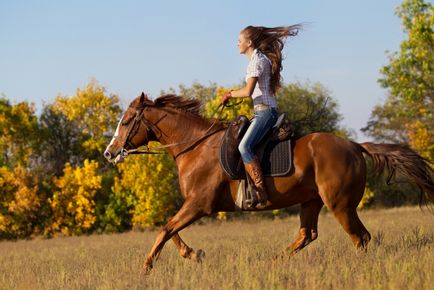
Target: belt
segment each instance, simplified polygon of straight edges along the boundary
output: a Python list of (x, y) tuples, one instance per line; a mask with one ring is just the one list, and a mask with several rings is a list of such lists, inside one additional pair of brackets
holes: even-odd
[(260, 111), (269, 109), (270, 107), (269, 105), (261, 104), (256, 104), (258, 105), (254, 105), (254, 111)]

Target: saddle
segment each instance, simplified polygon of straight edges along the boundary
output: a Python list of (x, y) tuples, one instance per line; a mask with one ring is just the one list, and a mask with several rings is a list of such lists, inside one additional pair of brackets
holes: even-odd
[[(261, 166), (264, 176), (283, 176), (288, 174), (291, 168), (291, 145), (292, 129), (289, 122), (285, 121), (285, 114), (281, 114), (273, 127), (260, 143), (254, 149), (257, 156), (261, 162)], [(231, 122), (224, 135), (220, 148), (220, 163), (223, 169), (228, 176), (233, 179), (246, 179), (246, 175), (238, 146), (242, 138), (250, 125), (250, 121), (246, 116), (241, 115)]]

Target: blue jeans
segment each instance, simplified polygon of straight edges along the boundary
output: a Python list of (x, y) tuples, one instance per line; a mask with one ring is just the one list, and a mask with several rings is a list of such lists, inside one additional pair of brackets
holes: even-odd
[(278, 114), (276, 108), (268, 108), (268, 109), (257, 111), (255, 111), (253, 120), (242, 139), (238, 147), (239, 150), (244, 163), (249, 163), (253, 161), (256, 157), (253, 150), (256, 145), (260, 142), (277, 121)]

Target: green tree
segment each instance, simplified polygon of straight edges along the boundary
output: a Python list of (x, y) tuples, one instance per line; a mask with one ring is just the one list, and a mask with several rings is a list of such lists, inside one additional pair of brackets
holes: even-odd
[(308, 83), (303, 84), (299, 83), (291, 83), (282, 86), (276, 95), (280, 111), (287, 113), (287, 117), (293, 125), (296, 135), (314, 132), (327, 132), (334, 133), (342, 137), (350, 137), (355, 134), (340, 125), (342, 117), (338, 110), (338, 104), (332, 97), (327, 89), (319, 83), (312, 84)]
[[(389, 63), (381, 68), (382, 77), (379, 82), (389, 93), (384, 103), (378, 105), (373, 109), (369, 122), (363, 130), (378, 142), (407, 143), (425, 157), (432, 161), (434, 157), (434, 133), (432, 129), (434, 125), (433, 113), (434, 109), (434, 18), (434, 6), (422, 0), (405, 0), (396, 10), (397, 16), (401, 18), (403, 29), (407, 37), (401, 42), (400, 50), (389, 54)], [(368, 187), (374, 194), (373, 198), (376, 204), (387, 206), (394, 206), (411, 203), (415, 203), (419, 201), (417, 188), (407, 184), (393, 184), (389, 186), (385, 186), (385, 178), (377, 179), (370, 177), (368, 181)]]
[(52, 105), (48, 105), (44, 107), (39, 119), (40, 135), (40, 140), (38, 148), (38, 162), (37, 164), (41, 172), (41, 177), (45, 176), (49, 177), (53, 175), (58, 176), (62, 175), (65, 164), (68, 163), (74, 166), (80, 164), (82, 164), (85, 158), (82, 153), (81, 145), (86, 136), (84, 136), (77, 125), (68, 119), (65, 114), (58, 110), (54, 110)]
[(385, 65), (381, 70), (382, 77), (379, 81), (382, 86), (390, 91), (384, 104), (377, 105), (372, 112), (370, 120), (363, 130), (378, 141), (399, 142), (405, 142), (410, 144), (424, 156), (432, 160), (434, 156), (434, 119), (433, 114), (434, 108), (434, 8), (432, 4), (423, 0), (406, 0), (397, 8), (396, 13), (402, 20), (403, 29), (407, 36), (401, 43), (399, 52), (389, 53), (389, 64)]
[[(208, 86), (200, 84), (199, 82), (195, 82), (189, 87), (188, 87), (182, 84), (178, 86), (178, 90), (178, 94), (187, 98), (191, 98), (198, 99), (204, 102), (207, 102), (213, 99), (217, 95), (217, 91), (220, 87), (215, 83), (211, 82)], [(176, 94), (177, 92), (174, 88), (170, 88), (167, 93), (165, 90), (161, 91), (161, 95), (169, 93)]]
[(38, 130), (37, 119), (35, 115), (35, 110), (33, 105), (26, 102), (22, 102), (12, 105), (10, 103), (6, 98), (0, 98), (0, 167), (5, 165), (12, 169), (17, 165), (27, 166), (31, 156), (34, 151), (34, 146), (37, 141)]

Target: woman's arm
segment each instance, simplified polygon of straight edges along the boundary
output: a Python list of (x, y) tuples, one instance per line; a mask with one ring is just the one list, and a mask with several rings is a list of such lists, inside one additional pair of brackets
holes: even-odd
[(245, 87), (238, 90), (232, 91), (230, 92), (230, 96), (236, 98), (250, 97), (252, 94), (258, 80), (258, 77), (251, 77), (247, 79), (246, 85)]
[(247, 81), (246, 85), (244, 88), (237, 90), (228, 92), (223, 96), (222, 103), (225, 104), (229, 101), (229, 99), (233, 97), (236, 98), (250, 97), (252, 94), (258, 79), (257, 77), (251, 77), (247, 79)]

